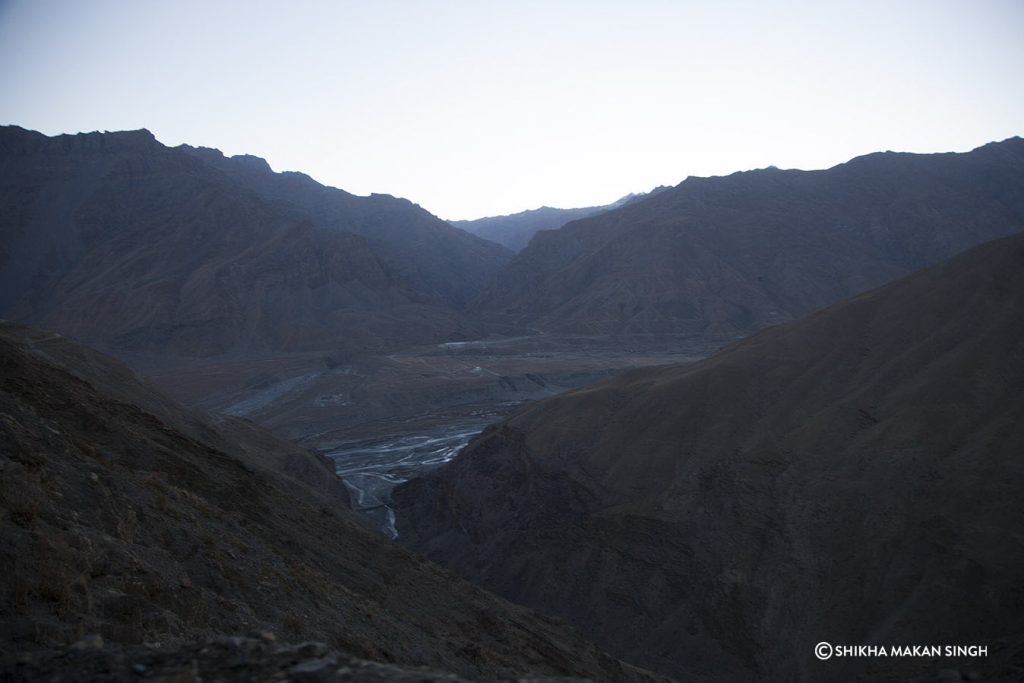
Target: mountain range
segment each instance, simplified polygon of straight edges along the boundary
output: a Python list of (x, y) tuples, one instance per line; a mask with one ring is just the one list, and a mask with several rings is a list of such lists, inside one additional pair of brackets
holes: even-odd
[(506, 598), (560, 615), (615, 656), (687, 680), (851, 680), (875, 667), (872, 680), (905, 680), (921, 673), (911, 662), (841, 659), (821, 663), (812, 654), (814, 644), (982, 643), (1024, 651), (1024, 515), (1020, 503), (1024, 482), (1024, 235), (983, 244), (965, 254), (802, 319), (763, 331), (695, 364), (637, 370), (524, 407), (476, 439), (451, 463), (396, 490), (399, 540)]
[(408, 201), (382, 195), (359, 197), (321, 185), (301, 174), (277, 174), (256, 157), (225, 157), (215, 150), (161, 146), (148, 131), (79, 134), (51, 137), (10, 126), (0, 129), (0, 200), (6, 212), (0, 228), (0, 315), (56, 330), (105, 349), (191, 356), (290, 352), (329, 348), (351, 352), (462, 337), (468, 328), (458, 311), (477, 288), (510, 257), (506, 249), (451, 227)]
[[(873, 154), (824, 171), (759, 170), (712, 178), (689, 178), (677, 186), (634, 197), (553, 230), (540, 230), (520, 254), (455, 228), (408, 201), (384, 195), (360, 197), (318, 183), (302, 173), (274, 173), (263, 159), (246, 155), (229, 157), (209, 148), (163, 146), (147, 131), (46, 136), (10, 125), (0, 129), (0, 316), (50, 329), (113, 353), (140, 370), (170, 379), (164, 386), (184, 399), (211, 404), (244, 401), (251, 386), (294, 381), (353, 359), (446, 342), (521, 336), (618, 339), (624, 349), (681, 338), (713, 345), (805, 314), (940, 260), (975, 244), (1024, 229), (1024, 141), (1016, 137), (962, 154)], [(559, 209), (502, 218), (516, 224), (570, 217)], [(202, 378), (220, 377), (216, 387)]]
[[(76, 679), (78, 665), (132, 679), (135, 664), (217, 678), (228, 658), (243, 658), (275, 680), (358, 660), (387, 680), (419, 675), (389, 665), (428, 667), (444, 680), (579, 676), (594, 680), (910, 680), (930, 676), (942, 661), (815, 659), (815, 643), (989, 643), (991, 657), (948, 663), (998, 681), (1018, 679), (1024, 659), (1024, 548), (1020, 449), (1024, 436), (1024, 139), (1013, 138), (957, 154), (874, 153), (822, 171), (764, 169), (684, 182), (605, 207), (541, 210), (452, 226), (408, 200), (382, 195), (359, 197), (293, 172), (277, 173), (261, 158), (184, 145), (168, 148), (146, 130), (54, 136), (0, 126), (0, 422), (0, 678)], [(385, 540), (358, 514), (330, 459), (355, 453), (372, 460), (384, 487), (362, 506), (397, 515), (398, 546)], [(447, 464), (456, 447), (489, 420), (497, 420)]]
[(948, 257), (971, 246), (1024, 229), (1024, 139), (1014, 138), (960, 154), (874, 153), (824, 171), (764, 169), (711, 178), (689, 178), (676, 186), (618, 208), (570, 223), (559, 230), (540, 232), (505, 268), (473, 305), (472, 314), (497, 330), (604, 335), (678, 333), (737, 336), (795, 318)]

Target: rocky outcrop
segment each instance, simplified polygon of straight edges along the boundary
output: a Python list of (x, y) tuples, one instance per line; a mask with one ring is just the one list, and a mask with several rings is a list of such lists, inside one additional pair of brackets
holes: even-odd
[[(468, 679), (452, 674), (355, 658), (314, 641), (293, 645), (278, 645), (273, 634), (265, 631), (261, 637), (223, 637), (166, 648), (159, 643), (133, 648), (105, 647), (100, 636), (87, 637), (61, 652), (27, 657), (0, 667), (0, 680), (44, 680), (53, 683), (72, 683), (83, 680), (133, 683), (141, 679), (165, 681), (292, 681), (299, 683), (470, 683)], [(539, 678), (531, 676), (505, 680), (521, 683), (584, 683), (591, 679)]]
[[(509, 599), (561, 616), (618, 657), (687, 680), (843, 680), (868, 672), (883, 678), (914, 667), (896, 660), (816, 659), (812, 649), (818, 641), (855, 644), (997, 644), (1024, 634), (1024, 539), (1022, 525), (1024, 411), (1024, 236), (997, 241), (797, 322), (769, 329), (695, 364), (636, 371), (527, 406), (473, 442), (450, 464), (395, 490), (400, 540)], [(964, 670), (985, 665), (977, 659), (929, 664)]]

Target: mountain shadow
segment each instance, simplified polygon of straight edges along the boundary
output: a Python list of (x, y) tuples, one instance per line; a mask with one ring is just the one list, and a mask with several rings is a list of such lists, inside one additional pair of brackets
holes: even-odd
[(903, 680), (928, 669), (997, 667), (984, 658), (963, 662), (840, 658), (819, 662), (812, 649), (820, 641), (851, 644), (983, 644), (995, 654), (1011, 642), (1024, 654), (1024, 462), (1024, 235), (984, 244), (962, 255), (789, 324), (765, 330), (698, 363), (639, 370), (527, 406), (473, 441), (452, 463), (395, 490), (400, 540), (509, 599), (561, 616), (619, 658), (687, 680), (842, 680), (870, 671), (884, 680)]

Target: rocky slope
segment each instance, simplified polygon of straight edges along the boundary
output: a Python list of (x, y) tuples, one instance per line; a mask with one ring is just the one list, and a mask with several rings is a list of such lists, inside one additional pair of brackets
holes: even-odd
[(408, 200), (380, 194), (359, 197), (339, 189), (322, 185), (304, 174), (296, 172), (274, 173), (263, 159), (247, 155), (226, 157), (216, 149), (182, 146), (176, 149), (190, 154), (223, 171), (233, 180), (275, 206), (278, 210), (319, 225), (374, 240), (374, 246), (416, 291), (436, 292), (445, 302), (457, 307), (465, 305), (511, 257), (511, 253), (492, 242), (451, 226)]
[(410, 341), (461, 339), (467, 328), (456, 311), (479, 285), (508, 258), (505, 249), (455, 229), (407, 201), (381, 196), (362, 198), (320, 185), (299, 174), (273, 174), (263, 161), (250, 157), (227, 159), (213, 150), (168, 149), (146, 131), (68, 135), (52, 137), (10, 126), (0, 129), (0, 277), (0, 315), (55, 330), (114, 351), (145, 351), (190, 356), (291, 352), (325, 348), (346, 352), (402, 346)]
[(678, 186), (617, 209), (571, 223), (559, 230), (540, 232), (475, 304), (474, 312), (500, 331), (537, 328), (548, 332), (742, 334), (800, 316), (958, 253), (971, 246), (1024, 229), (1024, 139), (1014, 138), (963, 154), (871, 154), (824, 171), (759, 170), (712, 178), (689, 178)]
[(650, 680), (648, 675), (617, 662), (555, 622), (481, 591), (366, 530), (345, 506), (345, 496), (323, 461), (283, 444), (254, 427), (235, 420), (213, 424), (161, 397), (117, 362), (51, 334), (4, 322), (0, 327), (0, 656), (11, 675), (23, 654), (45, 668), (51, 651), (94, 633), (119, 647), (158, 642), (173, 649), (195, 639), (267, 631), (284, 641), (319, 640), (358, 658), (432, 668), (474, 679), (489, 680), (531, 672), (550, 676), (573, 675), (601, 680)]
[[(814, 658), (814, 643), (877, 644), (983, 644), (996, 649), (1024, 634), (1024, 359), (1024, 235), (984, 244), (968, 253), (790, 324), (766, 330), (695, 364), (640, 370), (530, 405), (481, 436), (450, 464), (395, 491), (401, 540), (514, 601), (561, 615), (618, 657), (689, 680), (841, 680), (872, 672), (885, 680), (916, 668), (993, 668), (995, 663)], [(997, 669), (987, 673), (1011, 681), (1020, 669)]]

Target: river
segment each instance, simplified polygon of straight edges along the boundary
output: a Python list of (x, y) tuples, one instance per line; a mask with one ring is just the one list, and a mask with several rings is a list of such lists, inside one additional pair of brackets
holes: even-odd
[(394, 435), (377, 439), (368, 439), (347, 443), (326, 453), (335, 463), (336, 471), (350, 490), (353, 509), (371, 519), (383, 533), (391, 538), (397, 538), (394, 512), (391, 506), (391, 491), (398, 485), (433, 469), (449, 461), (494, 419), (452, 423), (410, 434)]

